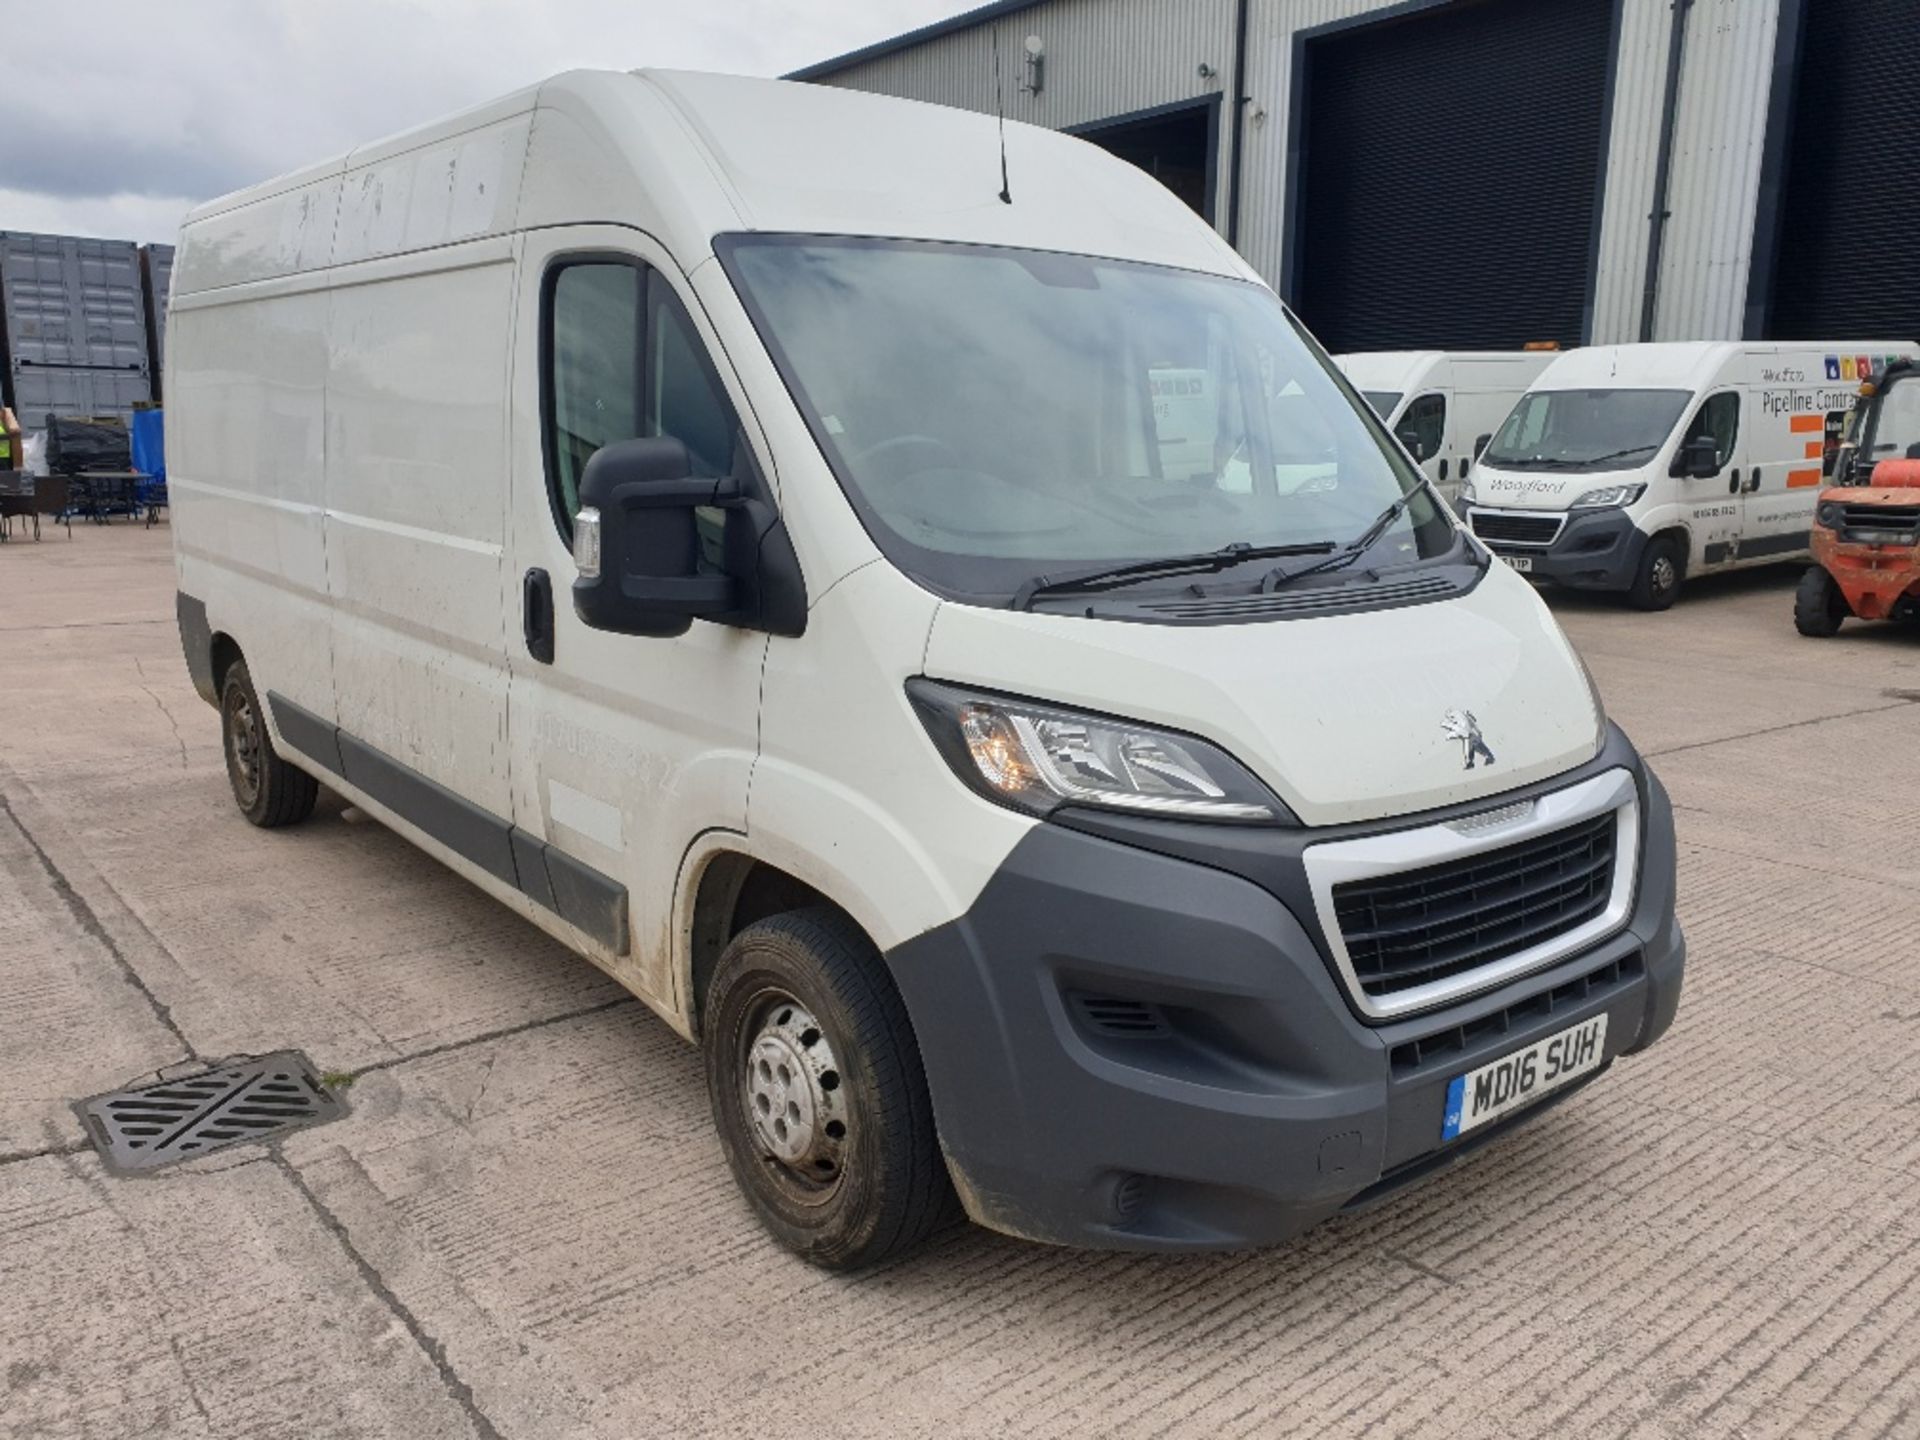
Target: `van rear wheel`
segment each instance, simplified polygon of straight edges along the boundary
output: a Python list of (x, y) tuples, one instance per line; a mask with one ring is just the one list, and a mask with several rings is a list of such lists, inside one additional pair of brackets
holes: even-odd
[(709, 987), (703, 1027), (704, 1059), (714, 1117), (733, 1176), (767, 1228), (787, 1246), (820, 1267), (845, 1270), (870, 1265), (915, 1247), (956, 1210), (938, 1142), (920, 1054), (903, 1004), (872, 944), (849, 920), (832, 909), (816, 908), (770, 916), (740, 931), (720, 957)]
[(315, 808), (318, 792), (317, 781), (279, 757), (269, 734), (259, 700), (244, 661), (236, 660), (228, 669), (222, 685), (221, 709), (224, 751), (231, 788), (241, 812), (254, 825), (269, 829), (305, 820)]
[(1677, 539), (1670, 535), (1655, 537), (1645, 548), (1637, 571), (1628, 592), (1628, 598), (1635, 607), (1645, 611), (1660, 611), (1670, 608), (1677, 598), (1684, 578), (1686, 557)]
[(1851, 608), (1843, 592), (1830, 573), (1821, 566), (1816, 565), (1809, 568), (1802, 577), (1796, 593), (1794, 616), (1796, 628), (1801, 635), (1816, 638), (1827, 638), (1836, 634), (1845, 618), (1851, 615)]

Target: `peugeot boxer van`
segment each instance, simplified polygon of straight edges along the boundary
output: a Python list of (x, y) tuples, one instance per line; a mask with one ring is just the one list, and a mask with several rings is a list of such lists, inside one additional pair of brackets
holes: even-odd
[(1333, 357), (1347, 377), (1386, 422), (1429, 479), (1449, 501), (1454, 501), (1481, 451), (1520, 398), (1556, 356), (1550, 349), (1496, 352), (1392, 351), (1347, 353)]
[(702, 1049), (716, 1128), (736, 1179), (769, 1230), (818, 1264), (852, 1267), (907, 1248), (957, 1209), (1010, 1234), (1084, 1246), (1184, 1248), (1269, 1243), (1422, 1176), (1594, 1080), (1668, 1029), (1683, 982), (1670, 805), (1534, 591), (1462, 530), (1323, 351), (1229, 247), (1147, 174), (1067, 136), (967, 113), (835, 89), (685, 73), (578, 73), (195, 210), (181, 233), (166, 354), (181, 635), (192, 679), (220, 714), (234, 798), (258, 826), (303, 820), (323, 783), (610, 973)]
[(1832, 470), (1857, 383), (1892, 358), (1920, 353), (1910, 342), (1856, 341), (1789, 345), (1709, 342), (1633, 344), (1574, 350), (1552, 361), (1494, 436), (1460, 498), (1475, 534), (1516, 571), (1576, 588), (1624, 592), (1641, 609), (1671, 607), (1687, 575), (1806, 558), (1815, 499)]

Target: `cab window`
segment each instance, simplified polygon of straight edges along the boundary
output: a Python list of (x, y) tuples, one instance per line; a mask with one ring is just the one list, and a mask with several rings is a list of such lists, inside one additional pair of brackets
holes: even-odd
[(588, 460), (606, 443), (640, 435), (640, 416), (644, 270), (623, 262), (569, 264), (553, 276), (547, 307), (547, 463), (556, 519), (567, 536), (579, 507), (579, 480)]
[(1395, 427), (1396, 436), (1415, 458), (1423, 461), (1438, 455), (1442, 447), (1445, 426), (1446, 404), (1444, 396), (1437, 394), (1422, 395), (1410, 402)]
[(1710, 438), (1715, 442), (1715, 471), (1725, 467), (1732, 457), (1737, 436), (1739, 413), (1739, 395), (1735, 392), (1724, 392), (1709, 397), (1697, 411), (1682, 443), (1683, 448), (1699, 438)]
[[(545, 388), (547, 465), (556, 524), (568, 539), (579, 504), (579, 481), (589, 459), (604, 445), (626, 439), (669, 436), (685, 444), (694, 475), (719, 476), (733, 473), (737, 427), (735, 416), (687, 313), (664, 280), (638, 263), (621, 260), (580, 260), (551, 271), (546, 312)], [(710, 558), (717, 557), (722, 526), (720, 511), (699, 514), (703, 542)]]

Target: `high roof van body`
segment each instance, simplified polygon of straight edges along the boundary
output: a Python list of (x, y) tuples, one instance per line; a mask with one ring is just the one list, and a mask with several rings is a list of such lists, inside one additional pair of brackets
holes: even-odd
[(1808, 343), (1679, 342), (1587, 347), (1559, 357), (1543, 372), (1488, 445), (1461, 498), (1474, 532), (1511, 566), (1527, 574), (1577, 588), (1623, 592), (1644, 609), (1671, 606), (1686, 576), (1807, 557), (1815, 499), (1832, 470), (1857, 384), (1891, 357), (1920, 354), (1913, 343), (1882, 340)]
[(1334, 356), (1337, 364), (1389, 426), (1435, 486), (1449, 501), (1455, 500), (1479, 453), (1516, 403), (1556, 355), (1550, 351), (1421, 351), (1355, 352)]
[(910, 1246), (957, 1204), (986, 1226), (1063, 1244), (1186, 1249), (1272, 1241), (1442, 1164), (1659, 1037), (1673, 1018), (1683, 975), (1670, 807), (1536, 594), (1463, 531), (1297, 320), (1210, 229), (1146, 174), (1066, 136), (972, 114), (840, 90), (709, 75), (577, 73), (199, 208), (183, 226), (171, 305), (168, 437), (183, 646), (197, 688), (219, 708), (235, 800), (257, 825), (305, 819), (324, 783), (610, 973), (702, 1050), (715, 1120), (737, 1180), (770, 1230), (819, 1264), (855, 1266)]

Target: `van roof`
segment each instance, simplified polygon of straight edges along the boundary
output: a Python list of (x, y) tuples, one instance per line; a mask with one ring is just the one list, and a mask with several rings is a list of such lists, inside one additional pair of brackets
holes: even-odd
[(571, 71), (482, 106), (198, 206), (185, 220), (183, 243), (201, 237), (202, 265), (182, 265), (181, 293), (543, 225), (596, 222), (634, 225), (658, 237), (689, 270), (710, 254), (713, 236), (741, 231), (866, 235), (1019, 246), (1157, 263), (1250, 279), (1256, 274), (1176, 196), (1141, 170), (1084, 141), (1013, 121), (1004, 126), (1009, 204), (1002, 201), (1000, 125), (993, 116), (839, 88), (725, 75), (650, 70), (633, 72)]
[(1615, 387), (1695, 390), (1713, 384), (1728, 361), (1745, 354), (1868, 354), (1905, 353), (1911, 349), (1910, 342), (1856, 341), (1756, 342), (1656, 342), (1582, 347), (1559, 356), (1535, 381), (1533, 389), (1569, 389)]

